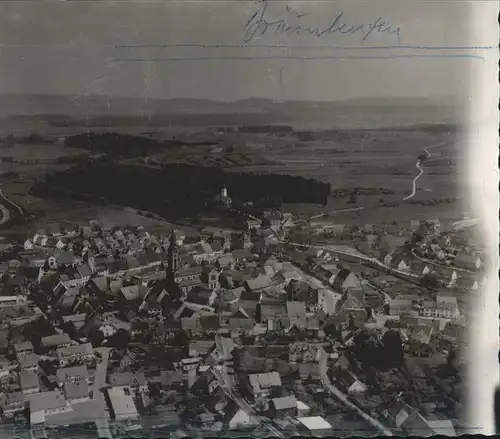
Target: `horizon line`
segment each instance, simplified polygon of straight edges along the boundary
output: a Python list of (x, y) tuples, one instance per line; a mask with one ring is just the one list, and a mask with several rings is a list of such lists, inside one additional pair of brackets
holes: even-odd
[(130, 49), (153, 48), (239, 48), (252, 48), (283, 49), (289, 48), (298, 49), (315, 49), (348, 50), (375, 50), (379, 49), (388, 50), (396, 49), (403, 50), (486, 50), (499, 49), (500, 45), (459, 46), (445, 46), (439, 45), (435, 46), (417, 45), (391, 45), (359, 46), (317, 45), (273, 45), (257, 44), (253, 45), (243, 44), (213, 44), (191, 43), (181, 43), (179, 44), (122, 44), (113, 46), (116, 49)]
[[(87, 93), (88, 96), (95, 96), (126, 99), (167, 100), (203, 100), (208, 101), (234, 103), (246, 100), (261, 100), (277, 102), (302, 102), (325, 103), (331, 103), (348, 102), (360, 100), (421, 100), (434, 100), (449, 99), (456, 100), (456, 96), (450, 95), (437, 96), (435, 95), (423, 96), (404, 95), (392, 97), (382, 96), (373, 96), (355, 97), (343, 99), (331, 100), (303, 99), (290, 99), (284, 100), (280, 98), (274, 98), (254, 96), (245, 97), (234, 100), (217, 100), (212, 98), (198, 97), (146, 97), (126, 95), (119, 95), (97, 93)], [(37, 96), (56, 96), (60, 97), (78, 95), (83, 97), (82, 93), (72, 92), (63, 92), (61, 93), (40, 91), (42, 92), (4, 92), (2, 96), (36, 95)]]
[(392, 55), (365, 55), (311, 56), (303, 56), (283, 55), (271, 56), (267, 55), (257, 56), (213, 56), (191, 57), (140, 58), (117, 58), (111, 59), (111, 62), (173, 62), (200, 61), (217, 60), (221, 61), (225, 60), (230, 61), (245, 61), (273, 59), (278, 60), (307, 60), (311, 61), (318, 60), (379, 60), (420, 58), (435, 59), (477, 59), (486, 62), (486, 59), (482, 55), (464, 54), (396, 54)]

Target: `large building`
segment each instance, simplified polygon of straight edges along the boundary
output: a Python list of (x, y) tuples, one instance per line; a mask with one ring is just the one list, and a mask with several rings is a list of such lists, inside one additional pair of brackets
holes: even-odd
[(139, 415), (133, 397), (133, 391), (130, 387), (119, 386), (118, 387), (114, 387), (108, 390), (109, 399), (112, 407), (114, 417), (116, 421), (133, 420), (139, 420)]

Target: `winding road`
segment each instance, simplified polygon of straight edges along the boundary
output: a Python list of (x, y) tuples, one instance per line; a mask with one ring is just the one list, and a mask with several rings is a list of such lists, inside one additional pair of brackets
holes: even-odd
[(412, 186), (413, 186), (411, 194), (403, 198), (404, 201), (408, 200), (412, 198), (416, 195), (417, 186), (416, 185), (418, 180), (422, 175), (424, 172), (424, 170), (420, 163), (420, 159), (416, 162), (416, 166), (419, 171), (420, 171), (418, 175), (413, 179)]
[(8, 222), (10, 218), (10, 211), (7, 209), (1, 203), (0, 205), (0, 211), (2, 212), (2, 216), (0, 220), (0, 225), (2, 225)]
[[(417, 187), (417, 182), (424, 172), (424, 169), (420, 159), (418, 159), (416, 163), (416, 167), (419, 171), (419, 174), (413, 179), (412, 184), (412, 191), (410, 195), (403, 197), (403, 202), (412, 198), (416, 195)], [(440, 143), (440, 144), (424, 148), (424, 152), (426, 153), (428, 160), (431, 156), (430, 149), (433, 149), (445, 146), (448, 144), (446, 143)]]
[(18, 210), (19, 214), (23, 217), (25, 216), (23, 209), (18, 205), (6, 197), (0, 188), (0, 202), (3, 204), (0, 204), (0, 211), (2, 212), (2, 216), (0, 220), (0, 225), (6, 224), (11, 218), (11, 214), (7, 206), (14, 209)]

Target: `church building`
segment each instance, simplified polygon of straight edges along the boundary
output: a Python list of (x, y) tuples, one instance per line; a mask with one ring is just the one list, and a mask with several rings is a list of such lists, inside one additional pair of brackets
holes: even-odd
[(224, 185), (222, 189), (221, 188), (221, 192), (214, 197), (214, 201), (217, 206), (223, 208), (230, 208), (232, 204), (232, 200), (228, 193), (226, 186)]

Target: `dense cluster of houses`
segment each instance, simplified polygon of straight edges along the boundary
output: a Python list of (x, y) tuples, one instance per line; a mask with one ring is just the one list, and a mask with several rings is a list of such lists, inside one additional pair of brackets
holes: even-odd
[[(0, 407), (4, 421), (23, 415), (28, 407), (30, 425), (63, 425), (107, 419), (132, 424), (140, 423), (141, 415), (152, 410), (169, 425), (178, 424), (211, 431), (263, 428), (269, 419), (278, 420), (283, 429), (301, 434), (333, 434), (336, 423), (327, 404), (314, 399), (314, 386), (325, 389), (333, 373), (335, 385), (348, 397), (361, 401), (370, 386), (354, 373), (353, 360), (342, 353), (361, 331), (374, 331), (381, 340), (387, 331), (397, 332), (408, 354), (417, 355), (430, 351), (447, 352), (461, 341), (464, 323), (453, 289), (440, 288), (435, 297), (390, 294), (391, 299), (365, 282), (359, 271), (341, 261), (330, 251), (286, 246), (278, 236), (290, 218), (274, 212), (261, 220), (251, 219), (246, 232), (206, 227), (196, 234), (135, 228), (104, 230), (95, 222), (73, 231), (40, 232), (26, 240), (17, 257), (1, 264), (0, 329)], [(385, 233), (369, 244), (380, 252), (380, 257), (402, 270), (409, 267), (395, 250), (404, 246), (409, 238)], [(392, 406), (386, 405), (383, 412), (391, 428), (399, 428), (399, 415), (391, 415)], [(369, 226), (349, 232), (363, 235), (367, 244), (376, 230)], [(345, 226), (330, 228), (324, 225), (312, 225), (340, 236), (346, 233)], [(416, 410), (398, 400), (392, 403), (404, 410)], [(432, 430), (432, 422), (415, 415), (416, 419)]]

